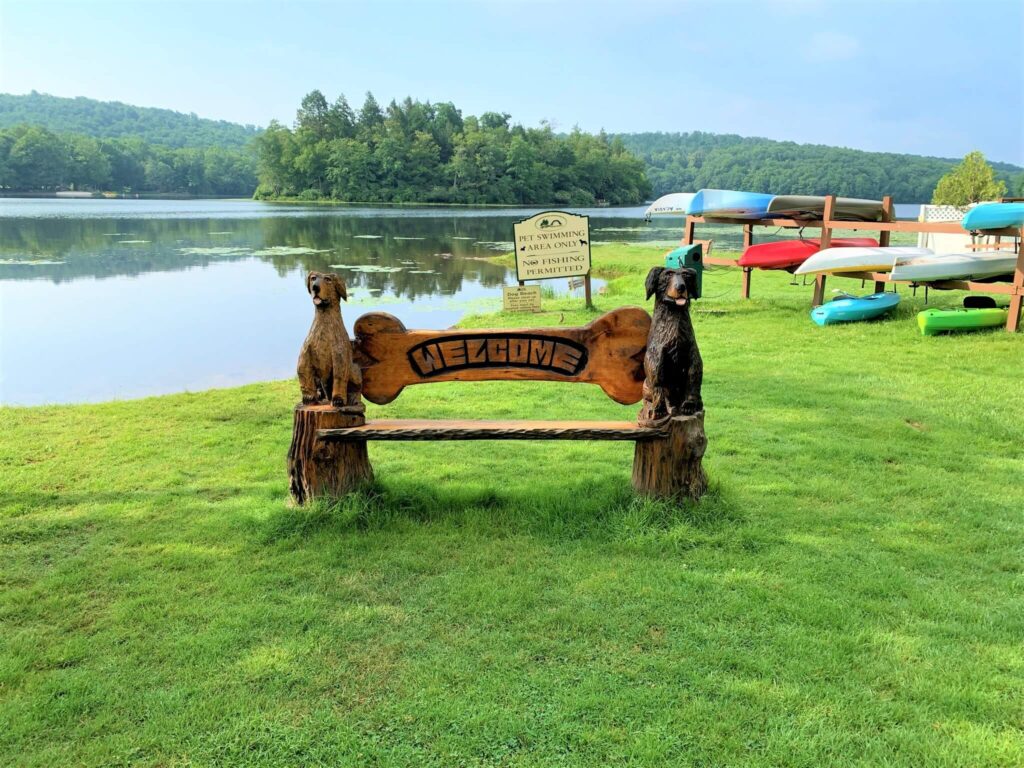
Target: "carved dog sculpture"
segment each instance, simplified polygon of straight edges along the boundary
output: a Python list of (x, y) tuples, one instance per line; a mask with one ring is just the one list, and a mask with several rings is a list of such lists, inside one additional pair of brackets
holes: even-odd
[(340, 312), (340, 300), (347, 300), (347, 289), (344, 280), (336, 274), (310, 272), (305, 283), (315, 308), (313, 323), (300, 351), (297, 369), (303, 404), (331, 402), (336, 407), (359, 404), (362, 381), (360, 368), (354, 363), (351, 343)]
[(656, 267), (649, 272), (645, 285), (647, 298), (656, 297), (651, 330), (644, 362), (646, 380), (643, 387), (643, 404), (640, 414), (640, 421), (655, 421), (669, 416), (693, 414), (703, 409), (701, 394), (703, 367), (690, 317), (689, 306), (691, 298), (696, 292), (696, 271), (687, 268), (671, 269)]

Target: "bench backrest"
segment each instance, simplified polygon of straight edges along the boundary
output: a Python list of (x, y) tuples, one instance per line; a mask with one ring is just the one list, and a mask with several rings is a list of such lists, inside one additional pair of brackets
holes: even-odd
[(433, 331), (429, 330), (407, 330), (398, 318), (386, 313), (368, 313), (358, 319), (354, 327), (354, 357), (362, 369), (364, 398), (378, 404), (392, 402), (407, 385), (446, 381), (535, 380), (596, 383), (615, 401), (629, 405), (641, 400), (644, 377), (643, 361), (651, 322), (650, 315), (642, 308), (633, 307), (614, 310), (581, 327)]

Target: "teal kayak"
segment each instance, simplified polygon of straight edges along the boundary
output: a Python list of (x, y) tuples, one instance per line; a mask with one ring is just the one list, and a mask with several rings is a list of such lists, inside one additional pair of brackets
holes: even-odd
[(962, 221), (962, 227), (969, 231), (989, 229), (997, 229), (1024, 225), (1024, 203), (1014, 202), (1006, 203), (993, 203), (978, 205), (967, 212)]
[(873, 319), (890, 311), (898, 305), (900, 298), (895, 292), (883, 292), (860, 297), (849, 297), (839, 298), (811, 310), (811, 319), (820, 326)]
[(955, 331), (970, 330), (994, 327), (1005, 324), (1008, 316), (1008, 310), (1000, 308), (980, 308), (978, 309), (953, 309), (947, 310), (931, 309), (920, 312), (917, 317), (919, 327), (922, 334), (928, 336), (947, 331)]

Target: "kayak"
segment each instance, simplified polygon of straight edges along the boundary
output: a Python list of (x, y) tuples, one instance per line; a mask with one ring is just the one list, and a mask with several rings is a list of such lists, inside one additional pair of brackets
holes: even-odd
[(876, 318), (894, 309), (900, 301), (899, 295), (894, 292), (883, 292), (860, 297), (847, 297), (839, 298), (811, 310), (811, 319), (820, 326), (865, 320)]
[(1024, 225), (1024, 203), (1018, 202), (1008, 203), (990, 203), (978, 205), (967, 212), (963, 219), (961, 224), (964, 229), (969, 231), (1010, 227), (1016, 227)]
[[(820, 239), (799, 239), (757, 244), (748, 246), (737, 263), (741, 266), (768, 270), (777, 269), (791, 269), (801, 264), (808, 258), (819, 251)], [(874, 238), (838, 238), (831, 241), (832, 247), (871, 247), (879, 245)]]
[(988, 251), (946, 254), (914, 255), (899, 255), (895, 257), (891, 279), (912, 282), (925, 282), (939, 280), (970, 279), (983, 279), (1014, 273), (1018, 254), (1007, 251)]
[(671, 193), (663, 196), (654, 201), (646, 210), (644, 214), (644, 219), (649, 221), (651, 217), (655, 215), (672, 216), (682, 216), (686, 215), (688, 207), (695, 195), (694, 193)]
[(794, 271), (796, 275), (808, 274), (870, 271), (877, 272), (887, 272), (892, 269), (895, 258), (899, 256), (922, 256), (934, 253), (928, 249), (913, 247), (830, 247), (811, 256)]
[(766, 216), (769, 204), (774, 199), (774, 195), (727, 190), (701, 189), (694, 196), (687, 208), (687, 214), (698, 216), (759, 219)]
[[(824, 213), (825, 196), (778, 195), (768, 204), (767, 217), (774, 218), (820, 219)], [(833, 214), (835, 220), (856, 221), (881, 221), (885, 217), (882, 201), (854, 198), (837, 197)]]
[(1008, 316), (1007, 310), (1002, 308), (986, 308), (982, 309), (952, 309), (948, 310), (930, 309), (920, 312), (917, 317), (919, 327), (923, 335), (934, 335), (941, 332), (967, 330), (994, 327), (1005, 324)]

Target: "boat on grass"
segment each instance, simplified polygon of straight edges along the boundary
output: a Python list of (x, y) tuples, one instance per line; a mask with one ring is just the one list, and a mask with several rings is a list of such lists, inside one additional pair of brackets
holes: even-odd
[(920, 312), (917, 317), (918, 325), (922, 334), (928, 336), (943, 332), (973, 330), (1000, 326), (1006, 323), (1008, 311), (1002, 308), (965, 308), (963, 309), (930, 309)]
[(891, 311), (899, 304), (900, 296), (894, 292), (881, 292), (860, 297), (852, 296), (842, 296), (828, 303), (812, 309), (810, 315), (812, 320), (820, 326), (873, 319), (881, 316)]
[(1009, 227), (1016, 227), (1024, 225), (1024, 202), (1007, 202), (1005, 203), (987, 203), (978, 205), (967, 212), (961, 223), (962, 227), (969, 231), (991, 229), (999, 229)]
[(794, 271), (796, 275), (810, 274), (856, 272), (890, 272), (896, 259), (899, 255), (904, 257), (934, 255), (929, 249), (914, 247), (829, 247), (811, 256)]
[(1011, 275), (1015, 269), (1018, 254), (1008, 251), (987, 251), (946, 254), (907, 255), (897, 255), (894, 260), (891, 276), (892, 280), (915, 282), (926, 282), (942, 280), (976, 280)]
[[(799, 239), (755, 244), (747, 247), (737, 263), (741, 266), (769, 270), (790, 270), (800, 265), (820, 249), (820, 239)], [(838, 238), (831, 241), (831, 247), (878, 247), (878, 242), (872, 238)]]

